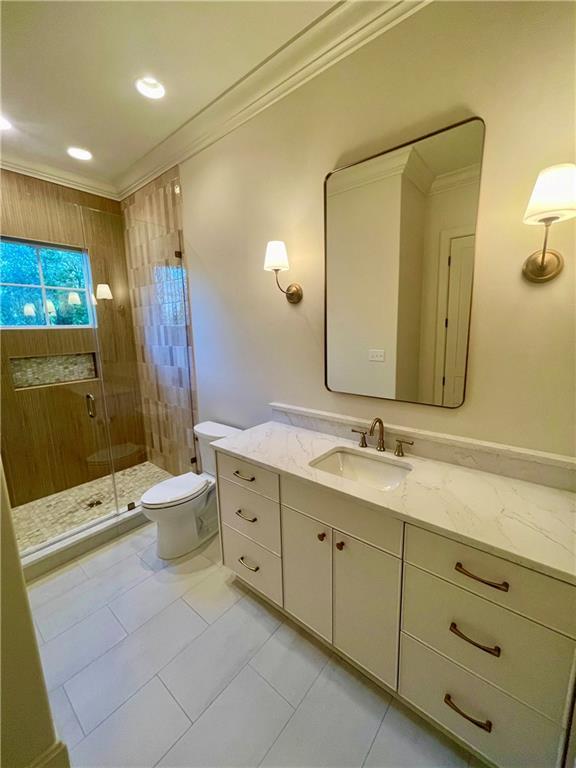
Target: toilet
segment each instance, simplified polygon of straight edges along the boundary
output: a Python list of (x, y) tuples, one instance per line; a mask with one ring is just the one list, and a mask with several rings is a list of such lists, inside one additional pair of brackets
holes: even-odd
[(206, 421), (195, 426), (194, 431), (198, 440), (203, 472), (199, 474), (191, 472), (170, 478), (155, 485), (143, 494), (141, 501), (142, 512), (150, 520), (157, 523), (157, 555), (162, 559), (175, 559), (195, 549), (218, 532), (215, 478), (216, 471), (215, 456), (211, 443), (219, 439), (236, 434), (242, 430), (214, 422)]

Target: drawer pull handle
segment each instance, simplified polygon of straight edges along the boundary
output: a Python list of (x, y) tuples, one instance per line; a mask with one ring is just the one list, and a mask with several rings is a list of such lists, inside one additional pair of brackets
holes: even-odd
[(241, 556), (238, 561), (240, 563), (246, 568), (252, 572), (256, 572), (260, 570), (260, 566), (251, 566), (246, 563), (243, 556)]
[(500, 657), (501, 653), (501, 648), (497, 645), (493, 647), (483, 645), (473, 640), (467, 636), (460, 630), (455, 622), (452, 622), (450, 626), (450, 631), (458, 637), (479, 649), (483, 651), (496, 657)]
[(345, 543), (342, 541), (336, 543), (336, 548), (340, 551), (342, 551), (344, 549)]
[(255, 476), (248, 477), (243, 475), (237, 470), (236, 469), (233, 473), (234, 476), (244, 481), (250, 482), (254, 482), (256, 478), (255, 477)]
[(486, 585), (501, 591), (505, 592), (509, 592), (509, 583), (505, 581), (500, 583), (490, 581), (482, 578), (466, 570), (463, 566), (461, 562), (457, 562), (455, 566), (455, 570), (460, 573), (470, 578), (480, 582)]
[(239, 510), (236, 510), (235, 514), (242, 519), (250, 523), (254, 523), (257, 522), (258, 517), (255, 517), (251, 518), (244, 515), (241, 509), (237, 509)]
[(453, 702), (450, 694), (446, 693), (444, 697), (444, 703), (448, 705), (455, 712), (465, 719), (486, 732), (490, 733), (492, 729), (492, 724), (491, 720), (481, 721), (471, 717), (464, 712)]
[(317, 536), (318, 540), (322, 542), (326, 539), (326, 533), (324, 532), (320, 532), (322, 533), (318, 533)]

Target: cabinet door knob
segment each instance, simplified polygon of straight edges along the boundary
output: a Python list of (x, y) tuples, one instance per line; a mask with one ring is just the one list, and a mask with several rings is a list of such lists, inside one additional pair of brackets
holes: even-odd
[(318, 534), (317, 535), (318, 540), (322, 542), (323, 541), (326, 539), (326, 534), (327, 533), (323, 532)]
[(340, 551), (342, 551), (345, 545), (346, 544), (342, 541), (336, 543), (336, 548)]

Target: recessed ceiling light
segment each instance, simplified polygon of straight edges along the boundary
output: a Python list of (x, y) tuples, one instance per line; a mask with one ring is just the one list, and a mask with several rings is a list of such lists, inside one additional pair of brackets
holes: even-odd
[(86, 161), (92, 159), (92, 153), (88, 150), (76, 147), (69, 147), (66, 152), (73, 158)]
[(0, 116), (0, 130), (4, 131), (5, 130), (9, 130), (13, 127), (10, 121), (5, 118), (6, 117)]
[(159, 99), (165, 96), (165, 89), (163, 85), (153, 77), (148, 76), (137, 79), (135, 85), (138, 91), (144, 96), (151, 99)]

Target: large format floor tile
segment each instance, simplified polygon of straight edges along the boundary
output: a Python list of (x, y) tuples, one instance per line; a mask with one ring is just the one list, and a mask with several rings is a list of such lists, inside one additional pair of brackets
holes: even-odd
[(178, 600), (153, 618), (75, 676), (65, 685), (65, 689), (85, 732), (90, 732), (119, 706), (123, 703), (204, 630), (206, 624), (185, 602)]
[(213, 572), (217, 570), (217, 566), (202, 556), (180, 560), (156, 572), (152, 576), (128, 590), (110, 603), (110, 608), (128, 632), (132, 632), (185, 593), (193, 586), (205, 579)]
[(278, 617), (251, 597), (247, 596), (240, 601), (211, 626), (193, 643), (189, 645), (159, 674), (191, 719), (195, 720), (252, 657), (279, 625)]
[(284, 622), (264, 645), (250, 663), (276, 690), (294, 706), (298, 705), (326, 664), (330, 654), (302, 631)]
[(74, 563), (73, 565), (60, 569), (55, 573), (34, 582), (29, 587), (28, 592), (30, 605), (33, 610), (37, 609), (42, 605), (58, 597), (79, 584), (86, 581), (88, 577), (80, 564)]
[(422, 719), (397, 702), (393, 701), (386, 714), (365, 763), (368, 768), (466, 768), (468, 761), (468, 755)]
[(84, 738), (84, 734), (64, 689), (61, 687), (52, 691), (49, 695), (49, 701), (53, 720), (57, 735), (60, 740), (65, 743), (69, 750), (71, 749)]
[(224, 567), (219, 567), (204, 580), (193, 587), (183, 595), (183, 599), (208, 623), (214, 622), (245, 595), (246, 591), (239, 587), (235, 581), (234, 574), (228, 569)]
[(58, 597), (40, 606), (34, 613), (35, 620), (45, 641), (50, 640), (105, 605), (128, 588), (149, 577), (152, 573), (149, 567), (137, 555), (132, 555), (106, 570), (101, 574), (79, 584)]
[(87, 617), (57, 637), (43, 645), (40, 650), (47, 689), (51, 690), (63, 684), (91, 662), (99, 657), (125, 637), (126, 633), (109, 608), (105, 607)]
[(205, 768), (209, 766), (229, 766), (251, 768), (258, 765), (292, 714), (294, 709), (280, 696), (250, 667), (245, 667), (225, 690), (210, 706), (193, 726), (177, 743), (160, 762), (159, 766), (175, 768)]
[(80, 561), (80, 565), (89, 577), (96, 576), (127, 557), (140, 553), (155, 541), (155, 531), (153, 525), (145, 525), (129, 535), (106, 545), (83, 557)]
[(97, 728), (70, 753), (72, 768), (152, 768), (177, 739), (188, 729), (191, 723), (162, 684), (156, 677), (147, 684)]
[(332, 660), (325, 668), (307, 694), (290, 721), (262, 763), (266, 766), (313, 768), (317, 766), (337, 766), (341, 768), (352, 768), (361, 766), (370, 748), (390, 701), (390, 697), (370, 684), (357, 673), (338, 660)]

